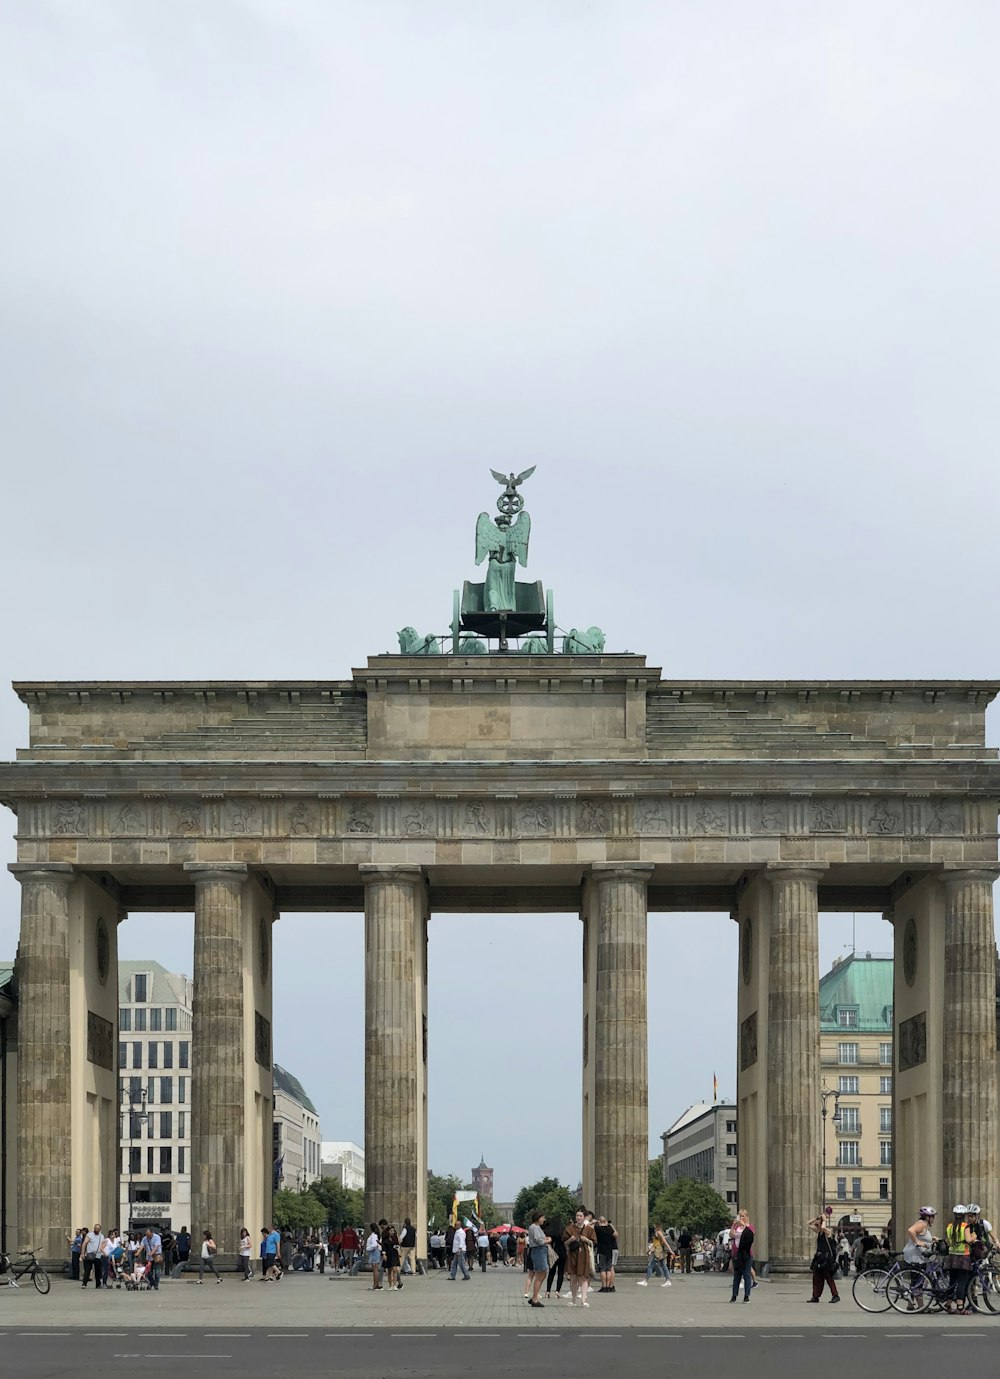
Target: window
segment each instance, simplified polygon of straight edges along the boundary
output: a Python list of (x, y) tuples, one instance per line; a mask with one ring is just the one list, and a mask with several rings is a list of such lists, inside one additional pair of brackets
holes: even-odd
[(147, 1173), (151, 1175), (154, 1173), (154, 1149), (150, 1146), (147, 1150)]
[(186, 1136), (186, 1112), (178, 1112), (178, 1137), (183, 1140)]
[(161, 1139), (173, 1139), (173, 1112), (160, 1112), (159, 1123), (159, 1134)]
[(172, 1043), (164, 1041), (162, 1051), (162, 1066), (165, 1068), (173, 1068), (173, 1055), (174, 1047)]
[(171, 1202), (171, 1184), (154, 1182), (140, 1182), (135, 1184), (133, 1189), (134, 1201), (146, 1203), (167, 1204)]
[(737, 1153), (737, 1146), (731, 1143), (726, 1145), (726, 1157), (735, 1157)]
[(118, 1049), (118, 1067), (120, 1070), (126, 1068), (127, 1064), (127, 1047), (125, 1042), (119, 1040)]
[(735, 1191), (727, 1191), (726, 1196), (727, 1203), (731, 1204), (735, 1204), (737, 1200), (737, 1195)]
[(888, 1192), (889, 1180), (885, 1177), (880, 1177), (879, 1182), (879, 1199), (887, 1202), (889, 1193)]
[(131, 1111), (129, 1117), (129, 1138), (133, 1140), (142, 1138), (143, 1131), (143, 1127), (146, 1122), (141, 1112)]
[(862, 1181), (860, 1177), (852, 1177), (852, 1198), (855, 1200), (860, 1200), (862, 1195)]
[(119, 1011), (119, 1031), (128, 1032), (131, 1030), (131, 1010), (127, 1008), (121, 1008)]
[(142, 1046), (141, 1042), (134, 1042), (132, 1045), (132, 1069), (140, 1069), (142, 1066)]
[(179, 1103), (184, 1104), (187, 1100), (187, 1096), (186, 1092), (188, 1080), (187, 1078), (178, 1078), (178, 1099)]
[(879, 1047), (879, 1062), (883, 1065), (891, 1065), (893, 1060), (892, 1041), (881, 1041)]
[(178, 1046), (178, 1066), (184, 1070), (189, 1067), (189, 1057), (190, 1041), (179, 1041)]
[(142, 1079), (139, 1077), (130, 1077), (129, 1082), (129, 1090), (128, 1094), (130, 1104), (136, 1104), (141, 1101), (142, 1085)]
[(842, 1064), (858, 1064), (858, 1051), (859, 1047), (857, 1042), (842, 1042), (838, 1044), (838, 1062)]
[(858, 1013), (856, 1009), (849, 1009), (839, 1008), (837, 1012), (838, 1020), (838, 1024), (841, 1029), (856, 1029), (858, 1025)]
[(134, 976), (134, 999), (136, 1003), (145, 1003), (147, 1000), (147, 974), (141, 973)]
[(846, 1177), (837, 1177), (837, 1196), (838, 1200), (846, 1200), (847, 1196), (846, 1183)]
[(162, 1146), (159, 1151), (159, 1172), (162, 1174), (172, 1174), (172, 1148), (169, 1146)]
[(141, 1147), (131, 1147), (129, 1150), (129, 1160), (128, 1173), (133, 1174), (141, 1172)]
[(856, 1075), (841, 1075), (839, 1078), (839, 1084), (838, 1089), (840, 1094), (853, 1095), (859, 1094), (859, 1077)]
[(183, 1146), (178, 1149), (178, 1166), (177, 1170), (179, 1175), (184, 1175), (186, 1171), (186, 1150)]
[(150, 1009), (149, 1014), (149, 1029), (152, 1031), (161, 1031), (162, 1012), (160, 1007), (155, 1007)]
[(892, 1164), (892, 1142), (888, 1140), (880, 1140), (880, 1164), (883, 1166), (888, 1166)]
[(156, 1041), (150, 1041), (148, 1047), (148, 1068), (155, 1069), (158, 1065), (158, 1046)]
[(726, 1122), (726, 1133), (735, 1134), (737, 1130), (737, 1124), (735, 1120)]
[(880, 1077), (880, 1094), (885, 1095), (891, 1095), (893, 1089), (892, 1084), (893, 1080), (891, 1075)]
[(177, 1031), (177, 1009), (168, 1007), (165, 1011), (165, 1023), (164, 1028), (168, 1031)]
[(845, 1140), (840, 1142), (839, 1147), (838, 1163), (845, 1166), (856, 1166), (860, 1163), (859, 1140)]
[(858, 1107), (840, 1107), (840, 1114), (841, 1118), (840, 1129), (842, 1133), (850, 1133), (855, 1134), (860, 1132), (860, 1112)]
[(879, 1108), (880, 1134), (887, 1135), (892, 1133), (892, 1110), (891, 1106), (884, 1106)]
[(161, 1091), (160, 1100), (163, 1105), (170, 1105), (173, 1101), (173, 1077), (163, 1077), (160, 1079)]
[(134, 1028), (138, 1032), (144, 1032), (146, 1029), (146, 1009), (136, 1009), (135, 1014)]

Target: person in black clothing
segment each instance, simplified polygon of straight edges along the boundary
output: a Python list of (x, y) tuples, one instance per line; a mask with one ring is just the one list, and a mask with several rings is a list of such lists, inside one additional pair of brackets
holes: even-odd
[(678, 1236), (681, 1270), (682, 1274), (690, 1274), (692, 1270), (692, 1255), (693, 1239), (689, 1229), (685, 1226)]
[(400, 1238), (401, 1274), (416, 1273), (415, 1254), (417, 1236), (416, 1229), (413, 1225), (411, 1220), (408, 1216), (404, 1221), (404, 1227)]
[(563, 1231), (564, 1227), (561, 1219), (557, 1216), (547, 1223), (547, 1229), (550, 1236), (550, 1244), (556, 1255), (556, 1260), (551, 1266), (548, 1272), (546, 1287), (546, 1300), (551, 1299), (553, 1280), (556, 1279), (555, 1293), (558, 1298), (562, 1291), (564, 1279), (566, 1262), (566, 1249), (563, 1239)]
[(603, 1215), (598, 1217), (594, 1227), (597, 1244), (597, 1265), (601, 1280), (600, 1293), (614, 1292), (613, 1257), (617, 1242), (617, 1235), (613, 1228)]
[(812, 1273), (813, 1277), (811, 1303), (818, 1303), (822, 1294), (824, 1285), (829, 1285), (831, 1294), (830, 1303), (837, 1303), (840, 1299), (834, 1276), (837, 1263), (836, 1248), (828, 1225), (824, 1216), (818, 1216), (809, 1223), (811, 1229), (816, 1231), (816, 1247), (812, 1262)]
[(743, 1303), (749, 1303), (752, 1284), (752, 1249), (754, 1238), (754, 1230), (748, 1222), (740, 1232), (737, 1251), (733, 1259), (733, 1286), (731, 1302), (737, 1301), (741, 1280), (744, 1288)]

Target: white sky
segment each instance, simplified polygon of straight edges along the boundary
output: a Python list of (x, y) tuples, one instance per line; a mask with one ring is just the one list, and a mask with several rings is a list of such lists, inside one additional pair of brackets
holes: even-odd
[[(444, 630), (455, 585), (471, 575), (474, 517), (496, 497), (487, 468), (539, 467), (526, 489), (534, 525), (529, 575), (555, 587), (559, 623), (606, 628), (609, 648), (642, 651), (670, 677), (996, 677), (995, 556), (998, 337), (997, 7), (989, 3), (738, 3), (307, 0), (8, 0), (0, 9), (0, 432), (6, 585), (2, 678), (343, 677), (407, 625)], [(579, 1177), (579, 932), (575, 919), (432, 922), (431, 1164), (464, 1175), (485, 1152), (502, 1198), (542, 1173)], [(361, 1138), (362, 975), (359, 918), (288, 916), (277, 931), (275, 1052), (313, 1094), (328, 1138)], [(651, 1101), (654, 1136), (698, 1096), (734, 1091), (735, 927), (725, 918), (651, 919)], [(190, 970), (190, 920), (129, 920), (121, 950)], [(26, 739), (26, 710), (0, 691), (0, 757)], [(18, 889), (0, 878), (0, 954), (16, 945)], [(470, 986), (470, 1020), (460, 1027), (446, 993), (459, 977)], [(888, 929), (874, 916), (859, 922), (859, 946), (887, 949)], [(849, 919), (824, 922), (825, 961), (849, 939)], [(532, 1020), (522, 1018), (528, 975), (539, 991)]]

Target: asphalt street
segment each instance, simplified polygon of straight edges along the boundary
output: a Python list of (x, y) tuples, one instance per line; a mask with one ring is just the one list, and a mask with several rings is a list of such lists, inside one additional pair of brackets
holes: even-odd
[(968, 1329), (943, 1331), (886, 1324), (885, 1330), (787, 1333), (724, 1331), (500, 1331), (417, 1328), (363, 1332), (206, 1329), (145, 1332), (140, 1330), (0, 1332), (3, 1373), (40, 1379), (128, 1368), (131, 1373), (170, 1372), (198, 1379), (219, 1373), (250, 1373), (256, 1376), (382, 1376), (393, 1374), (463, 1379), (474, 1369), (477, 1376), (571, 1373), (575, 1379), (607, 1379), (609, 1372), (647, 1373), (651, 1365), (691, 1378), (737, 1369), (743, 1375), (820, 1379), (842, 1379), (846, 1367), (868, 1366), (916, 1379), (939, 1379), (943, 1370), (992, 1365), (997, 1341), (991, 1329), (971, 1321)]

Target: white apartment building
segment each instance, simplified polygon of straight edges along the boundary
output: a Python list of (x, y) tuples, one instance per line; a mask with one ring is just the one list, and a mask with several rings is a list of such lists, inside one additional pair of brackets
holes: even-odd
[(297, 1078), (275, 1063), (273, 1067), (274, 1102), (273, 1127), (274, 1188), (300, 1190), (321, 1177), (321, 1135), (318, 1113)]
[(697, 1103), (688, 1108), (661, 1137), (663, 1144), (662, 1162), (664, 1182), (668, 1185), (682, 1177), (709, 1184), (727, 1203), (735, 1208), (737, 1201), (737, 1107), (733, 1102)]
[(190, 1090), (192, 981), (184, 975), (171, 973), (156, 961), (119, 961), (119, 1063), (121, 1126), (121, 1227), (142, 1228), (150, 1222), (175, 1230), (190, 1222)]
[(363, 1148), (352, 1142), (323, 1142), (321, 1146), (321, 1177), (336, 1179), (344, 1189), (363, 1190), (365, 1185), (365, 1157)]

